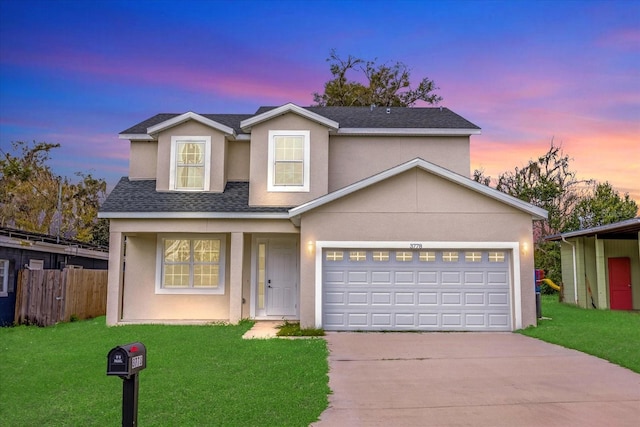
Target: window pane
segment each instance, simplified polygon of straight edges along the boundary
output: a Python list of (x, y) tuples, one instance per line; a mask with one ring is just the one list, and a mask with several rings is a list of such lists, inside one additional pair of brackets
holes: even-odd
[(343, 259), (343, 251), (328, 251), (326, 254), (326, 260), (331, 261), (342, 261)]
[(304, 155), (304, 137), (300, 136), (275, 136), (275, 161), (303, 161)]
[(436, 257), (435, 256), (435, 252), (420, 251), (419, 260), (422, 262), (434, 262)]
[(189, 287), (189, 264), (169, 264), (165, 265), (163, 283), (164, 287), (172, 288), (181, 287)]
[(194, 240), (194, 262), (219, 262), (220, 250), (220, 240)]
[(350, 251), (349, 256), (349, 260), (352, 261), (365, 261), (366, 259), (366, 252), (364, 251)]
[(373, 260), (376, 261), (388, 261), (389, 259), (389, 252), (387, 251), (374, 251), (373, 254)]
[(219, 265), (210, 265), (206, 264), (204, 265), (194, 265), (194, 270), (193, 287), (218, 287), (219, 283)]
[(274, 173), (275, 185), (303, 185), (303, 163), (277, 162), (274, 168)]
[(504, 262), (505, 260), (505, 253), (503, 252), (489, 252), (489, 262)]
[(199, 166), (195, 167), (191, 166), (178, 166), (177, 169), (177, 187), (187, 189), (204, 189), (204, 166)]
[(164, 242), (164, 258), (165, 262), (188, 262), (190, 258), (189, 240), (182, 240), (166, 239)]
[(465, 252), (465, 261), (468, 262), (481, 262), (482, 258), (481, 252)]
[(180, 142), (177, 144), (179, 153), (178, 160), (178, 165), (204, 165), (204, 143), (190, 143)]
[(457, 262), (458, 260), (458, 252), (443, 252), (443, 261), (446, 262)]
[(405, 262), (412, 261), (413, 257), (413, 252), (407, 251), (397, 251), (396, 254), (396, 261), (400, 261)]

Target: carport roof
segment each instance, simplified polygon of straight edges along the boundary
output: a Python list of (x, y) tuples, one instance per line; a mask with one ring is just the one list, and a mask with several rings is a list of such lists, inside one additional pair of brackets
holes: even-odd
[(581, 237), (587, 237), (596, 236), (604, 238), (629, 239), (638, 239), (638, 233), (640, 233), (640, 216), (632, 219), (622, 221), (614, 223), (580, 230), (557, 234), (545, 237), (545, 240), (550, 241), (557, 241), (568, 238)]

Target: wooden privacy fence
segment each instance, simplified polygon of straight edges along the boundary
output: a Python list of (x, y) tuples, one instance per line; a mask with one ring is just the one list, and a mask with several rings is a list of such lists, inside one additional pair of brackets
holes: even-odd
[(106, 314), (107, 282), (108, 270), (67, 269), (63, 270), (25, 270), (19, 272), (16, 294), (16, 302), (15, 323), (20, 324), (35, 324), (41, 326), (47, 326), (60, 322), (68, 322), (73, 317), (79, 319), (86, 319)]

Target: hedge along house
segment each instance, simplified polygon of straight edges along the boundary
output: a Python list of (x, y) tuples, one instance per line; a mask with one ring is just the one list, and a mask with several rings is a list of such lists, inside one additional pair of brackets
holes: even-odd
[(110, 264), (107, 323), (179, 323), (221, 321), (237, 322), (242, 318), (265, 319), (299, 319), (304, 327), (314, 326), (330, 330), (511, 330), (536, 323), (532, 244), (532, 220), (547, 218), (545, 211), (469, 179), (470, 167), (470, 136), (481, 132), (477, 126), (446, 108), (305, 107), (289, 104), (278, 107), (262, 107), (254, 114), (158, 114), (120, 133), (120, 138), (130, 141), (130, 177), (122, 178), (103, 205), (99, 216), (110, 219)]
[(586, 308), (593, 308), (619, 310), (640, 310), (640, 217), (615, 223), (551, 236), (545, 240), (560, 242), (564, 300)]

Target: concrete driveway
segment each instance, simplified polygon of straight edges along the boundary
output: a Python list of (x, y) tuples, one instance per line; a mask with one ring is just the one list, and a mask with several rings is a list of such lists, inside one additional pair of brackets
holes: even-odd
[(328, 333), (326, 337), (330, 351), (330, 386), (333, 392), (329, 397), (329, 407), (314, 426), (564, 426), (640, 426), (640, 375), (592, 356), (513, 333)]

